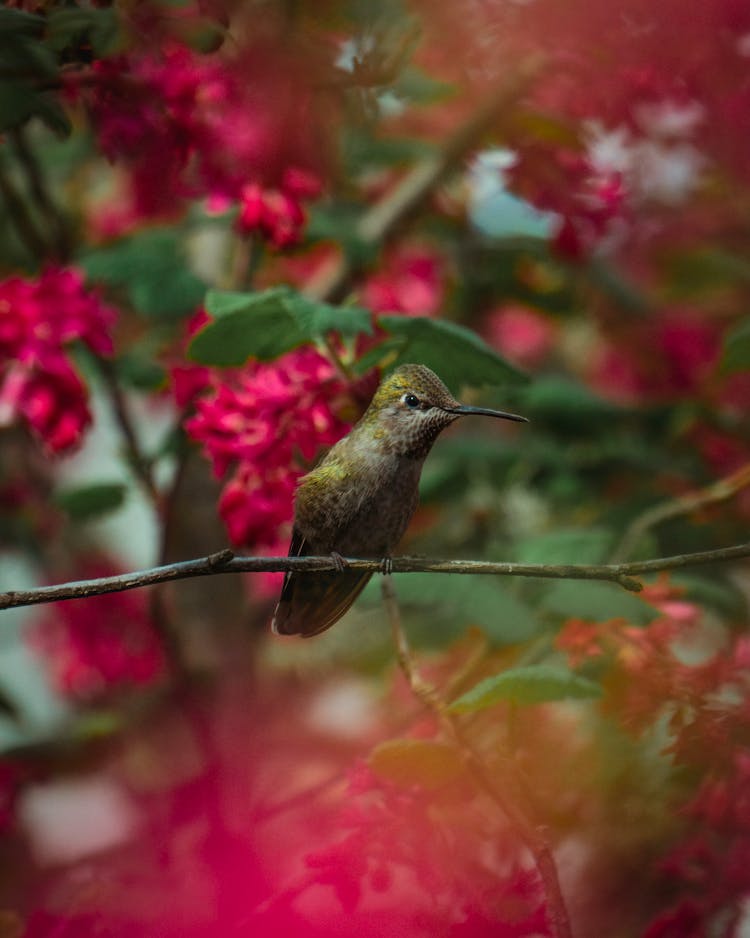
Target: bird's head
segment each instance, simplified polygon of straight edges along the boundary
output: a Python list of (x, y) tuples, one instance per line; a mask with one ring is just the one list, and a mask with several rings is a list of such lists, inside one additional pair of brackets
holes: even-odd
[(445, 385), (432, 370), (421, 364), (403, 364), (382, 380), (362, 421), (374, 434), (382, 445), (402, 455), (420, 458), (426, 456), (439, 433), (462, 415), (483, 415), (527, 423), (527, 418), (510, 413), (465, 405), (456, 400)]

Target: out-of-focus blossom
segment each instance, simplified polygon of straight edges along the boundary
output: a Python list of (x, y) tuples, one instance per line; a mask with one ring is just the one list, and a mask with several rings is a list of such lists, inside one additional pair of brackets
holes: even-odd
[(245, 546), (278, 544), (279, 528), (291, 520), (293, 496), (296, 482), (321, 447), (330, 446), (344, 435), (349, 426), (338, 414), (347, 389), (328, 360), (312, 349), (303, 348), (289, 353), (272, 364), (256, 364), (242, 372), (215, 378), (212, 391), (198, 401), (195, 415), (185, 424), (188, 435), (203, 445), (218, 478), (228, 478), (220, 499), (219, 510), (234, 543)]
[(556, 325), (550, 318), (531, 308), (516, 304), (503, 306), (493, 311), (487, 316), (484, 326), (484, 332), (487, 340), (505, 356), (513, 362), (525, 368), (536, 368), (545, 361), (553, 349), (557, 333)]
[[(91, 597), (82, 602), (63, 602), (54, 604), (34, 626), (29, 637), (31, 646), (44, 662), (53, 684), (60, 693), (75, 700), (87, 701), (134, 687), (149, 685), (165, 672), (166, 664), (165, 653), (147, 609), (146, 597), (136, 592), (121, 592)], [(82, 579), (111, 575), (117, 572), (110, 562), (97, 559), (85, 564), (81, 572)]]
[(36, 281), (13, 277), (0, 283), (0, 423), (5, 425), (20, 419), (26, 422), (50, 452), (59, 453), (69, 450), (77, 444), (91, 419), (86, 389), (70, 359), (66, 346), (75, 341), (82, 342), (98, 355), (109, 355), (112, 351), (110, 332), (115, 316), (114, 310), (104, 305), (97, 294), (84, 288), (82, 276), (74, 269), (47, 269)]
[(291, 44), (260, 39), (232, 59), (201, 55), (175, 42), (166, 42), (161, 52), (121, 55), (94, 63), (95, 85), (83, 91), (103, 152), (112, 160), (121, 161), (130, 168), (134, 193), (133, 217), (173, 216), (188, 198), (207, 196), (212, 203), (240, 201), (241, 213), (239, 224), (241, 231), (260, 230), (279, 247), (293, 242), (302, 223), (300, 202), (318, 194), (327, 148), (324, 142), (328, 118), (312, 90), (309, 71), (318, 66)]
[(602, 342), (598, 354), (593, 357), (589, 377), (593, 386), (606, 397), (630, 404), (667, 400), (700, 392), (717, 362), (720, 349), (720, 331), (716, 325), (690, 309), (671, 309), (634, 324), (628, 331)]
[(185, 409), (192, 405), (198, 395), (204, 391), (210, 386), (212, 378), (211, 368), (185, 361), (185, 351), (190, 340), (211, 318), (202, 306), (190, 318), (186, 324), (178, 363), (172, 364), (169, 370), (171, 381), (171, 389), (178, 407)]
[(446, 287), (444, 263), (435, 252), (427, 248), (404, 247), (386, 256), (380, 268), (365, 281), (360, 294), (361, 302), (375, 313), (401, 313), (414, 316), (431, 316), (436, 315), (443, 301)]
[(8, 829), (13, 822), (16, 797), (24, 772), (20, 766), (13, 762), (0, 758), (0, 833)]
[(318, 179), (310, 173), (293, 168), (286, 171), (280, 188), (267, 189), (256, 183), (250, 183), (244, 186), (240, 193), (240, 211), (237, 222), (238, 230), (243, 234), (258, 233), (269, 240), (274, 246), (281, 249), (299, 243), (306, 216), (301, 202), (319, 194), (321, 188)]

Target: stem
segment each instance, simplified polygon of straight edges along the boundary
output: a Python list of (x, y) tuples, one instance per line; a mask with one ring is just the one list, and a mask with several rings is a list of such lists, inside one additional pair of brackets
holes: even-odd
[(135, 475), (151, 501), (159, 516), (161, 515), (161, 498), (152, 474), (151, 465), (142, 450), (127, 405), (125, 398), (116, 376), (113, 363), (108, 359), (98, 356), (95, 359), (104, 382), (116, 421), (123, 439), (128, 461)]
[[(25, 590), (13, 590), (0, 594), (0, 610), (10, 608), (85, 597), (149, 586), (165, 582), (221, 573), (327, 571), (337, 569), (331, 557), (300, 556), (296, 557), (234, 557), (233, 551), (225, 550), (208, 556), (119, 575)], [(750, 557), (750, 542), (725, 548), (630, 563), (603, 565), (555, 565), (397, 557), (392, 559), (393, 572), (401, 573), (416, 572), (513, 576), (561, 579), (600, 580), (611, 581), (630, 588), (630, 576), (746, 558)], [(382, 570), (382, 560), (355, 558), (344, 558), (348, 568), (378, 572)]]
[(512, 800), (495, 781), (487, 766), (456, 719), (448, 713), (436, 689), (423, 681), (414, 662), (406, 635), (403, 629), (397, 600), (391, 576), (385, 575), (382, 580), (382, 594), (391, 625), (398, 664), (412, 691), (427, 708), (437, 716), (461, 754), (465, 765), (477, 788), (484, 792), (509, 821), (517, 837), (532, 856), (545, 890), (548, 915), (555, 938), (572, 938), (570, 923), (552, 851), (543, 832), (530, 821), (528, 808), (522, 807), (522, 787), (515, 775), (512, 764), (506, 761), (503, 768), (505, 779), (511, 781), (515, 796)]
[[(493, 123), (511, 110), (512, 106), (524, 94), (543, 68), (543, 60), (535, 55), (522, 63), (504, 84), (491, 93), (461, 127), (448, 139), (440, 150), (417, 164), (394, 189), (377, 202), (362, 216), (357, 227), (358, 238), (367, 246), (376, 246), (387, 242), (405, 222), (419, 210), (435, 188), (482, 136)], [(351, 257), (343, 256), (319, 271), (306, 285), (305, 292), (313, 298), (332, 302), (343, 299), (356, 269)]]
[(55, 258), (64, 263), (69, 260), (71, 252), (71, 242), (69, 228), (66, 220), (50, 195), (43, 172), (32, 147), (28, 143), (24, 128), (19, 127), (9, 132), (9, 137), (14, 148), (17, 159), (26, 177), (30, 191), (43, 218), (51, 231)]
[(35, 262), (41, 262), (49, 255), (49, 247), (28, 212), (25, 201), (17, 191), (7, 174), (5, 165), (0, 161), (0, 194), (3, 198), (7, 207), (9, 217), (11, 218), (21, 240)]
[(698, 491), (672, 499), (651, 507), (635, 518), (626, 530), (611, 556), (611, 561), (615, 563), (623, 561), (630, 556), (645, 533), (651, 528), (667, 520), (690, 514), (705, 507), (734, 497), (741, 489), (750, 485), (750, 462), (735, 472)]

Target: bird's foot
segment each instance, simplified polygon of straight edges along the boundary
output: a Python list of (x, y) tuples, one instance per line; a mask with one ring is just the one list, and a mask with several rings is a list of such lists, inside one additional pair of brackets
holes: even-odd
[(391, 575), (393, 571), (393, 561), (390, 556), (386, 556), (381, 559), (380, 564), (380, 570), (383, 575)]
[(336, 551), (331, 551), (330, 556), (333, 563), (335, 571), (340, 573), (350, 566), (349, 565), (348, 561)]

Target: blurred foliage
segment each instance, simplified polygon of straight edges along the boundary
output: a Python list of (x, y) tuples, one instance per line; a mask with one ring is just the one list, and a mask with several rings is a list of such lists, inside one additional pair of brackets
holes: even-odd
[[(382, 373), (406, 361), (426, 363), (466, 402), (525, 414), (528, 427), (464, 421), (441, 437), (424, 467), (420, 506), (401, 551), (439, 556), (551, 564), (596, 564), (667, 556), (746, 542), (750, 512), (750, 323), (748, 12), (741, 3), (715, 0), (694, 7), (638, 0), (428, 5), (420, 0), (243, 3), (238, 0), (143, 0), (137, 3), (15, 0), (0, 7), (0, 535), (7, 569), (42, 584), (118, 573), (128, 543), (154, 563), (209, 555), (227, 543), (252, 553), (286, 553), (296, 479), (363, 413)], [(206, 938), (219, 934), (554, 935), (554, 889), (523, 829), (543, 832), (558, 863), (577, 938), (635, 934), (650, 938), (736, 937), (748, 929), (750, 736), (747, 561), (644, 576), (641, 594), (595, 580), (411, 574), (394, 577), (405, 627), (415, 648), (416, 697), (396, 669), (377, 577), (342, 623), (308, 644), (265, 634), (280, 577), (213, 577), (31, 610), (23, 639), (41, 666), (29, 680), (8, 626), (8, 667), (0, 673), (0, 726), (8, 743), (0, 765), (0, 932), (37, 938), (64, 934)], [(530, 52), (546, 64), (487, 118), (487, 107), (527, 69)], [(58, 702), (49, 721), (37, 719), (42, 678)]]

